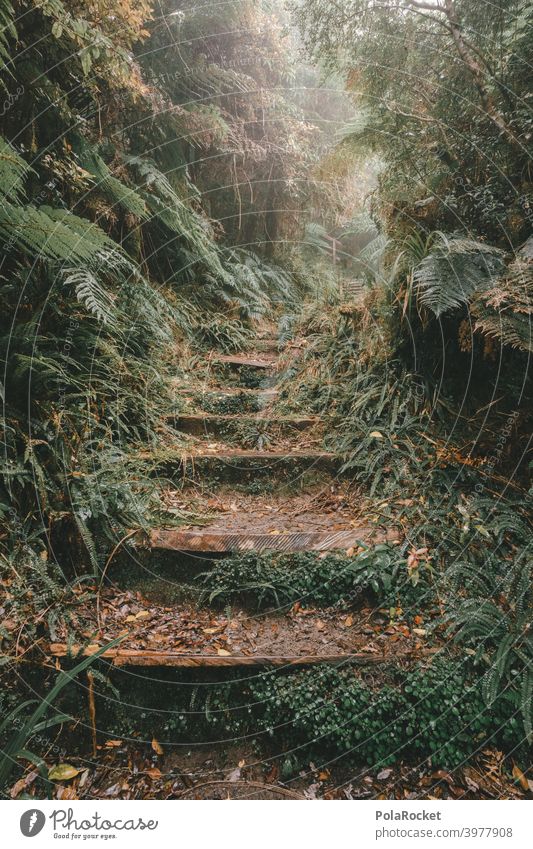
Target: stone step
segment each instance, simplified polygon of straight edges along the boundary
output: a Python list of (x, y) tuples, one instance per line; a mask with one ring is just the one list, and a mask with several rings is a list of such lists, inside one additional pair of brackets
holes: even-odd
[(318, 417), (290, 417), (264, 418), (259, 414), (255, 416), (234, 414), (224, 415), (202, 413), (195, 415), (188, 414), (171, 417), (170, 421), (177, 430), (192, 435), (241, 435), (243, 426), (268, 431), (278, 431), (284, 434), (299, 432), (309, 429), (316, 425), (319, 421)]
[[(282, 656), (272, 655), (233, 655), (225, 656), (201, 654), (188, 654), (170, 651), (157, 651), (142, 649), (128, 649), (114, 648), (103, 653), (100, 658), (110, 661), (114, 667), (157, 667), (188, 668), (267, 667), (280, 667), (305, 666), (335, 663), (339, 664), (350, 663), (361, 666), (391, 664), (396, 662), (417, 661), (434, 655), (438, 649), (428, 649), (400, 652), (396, 655), (376, 655), (363, 652), (315, 655), (286, 655)], [(87, 657), (96, 653), (99, 648), (54, 643), (49, 646), (49, 654), (56, 659)]]
[(350, 549), (358, 546), (361, 541), (366, 544), (395, 543), (400, 541), (400, 535), (396, 530), (383, 531), (374, 527), (363, 527), (349, 530), (305, 532), (301, 531), (273, 533), (225, 532), (217, 530), (212, 530), (208, 527), (200, 530), (158, 529), (153, 531), (150, 536), (150, 548), (154, 550), (165, 550), (186, 553), (225, 554), (241, 552), (304, 552), (308, 551), (321, 552)]

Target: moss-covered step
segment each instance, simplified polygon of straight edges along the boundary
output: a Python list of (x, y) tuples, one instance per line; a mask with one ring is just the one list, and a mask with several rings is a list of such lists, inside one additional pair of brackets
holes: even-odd
[(185, 455), (172, 461), (165, 460), (157, 469), (158, 474), (169, 479), (176, 479), (182, 483), (201, 481), (206, 486), (224, 482), (239, 483), (262, 482), (288, 484), (297, 484), (302, 477), (330, 475), (337, 475), (342, 465), (342, 460), (339, 456), (329, 452), (315, 450), (267, 451), (232, 449), (225, 448), (221, 450), (199, 450), (193, 454)]
[(187, 406), (209, 414), (222, 415), (257, 413), (263, 410), (274, 401), (280, 392), (274, 388), (268, 389), (253, 389), (242, 387), (212, 388), (207, 387), (192, 392), (188, 389), (177, 393), (187, 398)]
[(187, 434), (199, 436), (203, 434), (241, 439), (245, 438), (248, 432), (255, 432), (285, 436), (304, 431), (316, 426), (319, 421), (318, 417), (312, 416), (288, 416), (268, 417), (232, 414), (221, 415), (210, 413), (200, 413), (198, 414), (187, 414), (169, 417), (169, 420), (176, 429)]
[(253, 388), (266, 387), (268, 383), (275, 380), (275, 371), (279, 360), (276, 356), (268, 354), (257, 354), (253, 356), (237, 355), (220, 355), (210, 358), (209, 365), (211, 373), (215, 378), (228, 386), (237, 384), (244, 387)]

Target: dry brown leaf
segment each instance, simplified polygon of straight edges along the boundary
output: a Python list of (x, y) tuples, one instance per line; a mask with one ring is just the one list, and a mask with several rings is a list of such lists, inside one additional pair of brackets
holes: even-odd
[(56, 798), (62, 800), (76, 800), (79, 798), (74, 788), (70, 786), (65, 787), (59, 785)]
[(155, 780), (158, 779), (162, 777), (162, 773), (157, 767), (153, 767), (147, 770), (146, 769), (146, 773), (151, 779)]
[(10, 797), (14, 799), (24, 790), (28, 788), (36, 779), (38, 775), (37, 771), (32, 771), (26, 775), (22, 778), (17, 781), (10, 791)]
[(388, 769), (384, 769), (378, 773), (377, 778), (378, 780), (383, 781), (388, 779), (392, 773), (394, 771), (390, 768), (386, 768)]
[(151, 746), (154, 752), (159, 755), (163, 755), (164, 751), (162, 747), (155, 737), (154, 737), (151, 742)]
[(529, 782), (527, 778), (520, 768), (515, 764), (512, 771), (513, 778), (520, 783), (521, 787), (527, 792), (529, 791)]

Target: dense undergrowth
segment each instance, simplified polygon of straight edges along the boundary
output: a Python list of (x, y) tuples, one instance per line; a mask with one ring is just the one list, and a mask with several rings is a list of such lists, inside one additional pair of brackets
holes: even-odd
[[(245, 58), (282, 49), (282, 26), (268, 17), (271, 29), (265, 42), (257, 35), (266, 20), (264, 11), (246, 3), (219, 11), (165, 3), (119, 4), (81, 0), (67, 6), (59, 0), (3, 0), (0, 81), (6, 100), (0, 123), (1, 236), (4, 244), (0, 298), (2, 316), (0, 338), (3, 451), (0, 468), (1, 552), (9, 582), (30, 571), (34, 554), (70, 573), (97, 572), (124, 532), (149, 525), (153, 489), (149, 462), (139, 452), (159, 449), (169, 437), (165, 416), (176, 407), (174, 380), (181, 357), (215, 346), (225, 352), (246, 348), (253, 334), (253, 323), (283, 304), (296, 304), (305, 288), (289, 254), (276, 256), (275, 229), (282, 240), (291, 230), (306, 193), (293, 191), (292, 182), (313, 159), (310, 143), (313, 132), (286, 86), (291, 72), (281, 53), (275, 68)], [(243, 175), (258, 182), (253, 198), (247, 203), (239, 192)], [(262, 178), (266, 160), (277, 163), (277, 180), (269, 186)], [(220, 24), (226, 34), (216, 46), (208, 33)], [(212, 103), (205, 104), (205, 85), (217, 92)]]
[(484, 700), (475, 675), (457, 658), (436, 657), (432, 661), (401, 670), (391, 665), (375, 673), (346, 665), (286, 673), (270, 672), (248, 677), (228, 674), (214, 681), (205, 676), (201, 684), (195, 676), (162, 673), (149, 694), (141, 683), (128, 682), (126, 696), (118, 676), (116, 698), (100, 684), (99, 716), (111, 736), (129, 735), (134, 730), (148, 741), (155, 733), (165, 749), (184, 742), (253, 740), (263, 752), (273, 743), (276, 752), (286, 751), (286, 779), (317, 757), (323, 765), (343, 759), (353, 765), (367, 765), (373, 769), (403, 760), (415, 765), (429, 760), (434, 767), (454, 768), (487, 747), (502, 747), (520, 758), (527, 750), (516, 696), (511, 689), (501, 691), (489, 707)]
[(426, 595), (425, 602), (429, 603), (427, 596), (428, 575), (423, 569), (407, 570), (407, 556), (402, 556), (402, 550), (383, 544), (369, 548), (361, 544), (361, 551), (356, 557), (338, 554), (320, 555), (313, 553), (274, 555), (249, 554), (220, 561), (202, 576), (203, 589), (201, 600), (208, 603), (227, 604), (241, 601), (262, 608), (281, 608), (298, 603), (305, 606), (317, 606), (352, 605), (366, 593), (383, 605), (408, 607), (410, 597), (416, 603), (413, 593), (414, 587), (419, 587), (415, 597)]
[[(0, 78), (6, 100), (0, 120), (0, 234), (4, 249), (0, 283), (0, 388), (3, 412), (0, 495), (4, 662), (25, 627), (30, 641), (54, 636), (58, 618), (75, 632), (77, 603), (88, 601), (111, 556), (139, 529), (189, 520), (187, 513), (162, 516), (153, 469), (180, 446), (167, 417), (180, 411), (175, 388), (199, 375), (198, 354), (215, 347), (226, 353), (251, 348), (258, 320), (280, 318), (279, 341), (304, 340), (302, 358), (289, 358), (277, 412), (320, 413), (326, 428), (325, 446), (343, 455), (343, 472), (380, 525), (397, 527), (403, 542), (339, 555), (245, 555), (216, 563), (199, 585), (205, 604), (248, 604), (251, 610), (301, 605), (358, 607), (363, 597), (409, 617), (422, 611), (435, 618), (428, 626), (449, 642), (449, 658), (372, 680), (338, 668), (173, 689), (168, 735), (189, 740), (247, 735), (286, 743), (289, 772), (310, 754), (382, 765), (403, 757), (453, 767), (487, 744), (522, 753), (533, 741), (533, 598), (530, 455), (533, 391), (530, 370), (532, 298), (530, 115), (523, 95), (532, 53), (530, 7), (520, 2), (495, 4), (494, 22), (479, 14), (479, 3), (453, 2), (478, 55), (488, 51), (480, 86), (465, 55), (455, 54), (442, 17), (421, 22), (412, 6), (397, 21), (392, 3), (377, 15), (367, 0), (293, 3), (308, 53), (344, 79), (357, 119), (331, 153), (314, 144), (325, 105), (291, 91), (294, 71), (283, 57), (282, 21), (250, 3), (213, 10), (184, 3), (160, 4), (161, 18), (147, 2), (118, 4), (52, 0), (0, 0)], [(358, 159), (378, 157), (377, 187), (360, 218), (353, 215), (353, 182), (340, 189)], [(226, 399), (202, 393), (199, 402), (204, 411), (233, 414), (259, 410), (257, 399), (245, 394)], [(131, 732), (132, 717), (117, 711), (108, 727)], [(357, 268), (360, 295), (346, 299), (343, 287)], [(158, 715), (157, 699), (134, 719), (140, 727)], [(338, 24), (344, 5), (355, 11), (356, 31)], [(331, 233), (340, 245), (338, 268), (331, 263)], [(270, 482), (253, 479), (248, 491), (265, 493)], [(406, 74), (425, 81), (419, 90), (404, 84)], [(105, 696), (112, 684), (95, 668)], [(253, 388), (259, 381), (252, 372), (242, 382)]]

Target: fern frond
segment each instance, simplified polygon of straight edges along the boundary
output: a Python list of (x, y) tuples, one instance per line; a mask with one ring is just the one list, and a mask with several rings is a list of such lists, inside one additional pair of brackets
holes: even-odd
[(413, 277), (421, 303), (433, 312), (437, 317), (469, 301), (476, 292), (487, 289), (503, 275), (505, 268), (503, 252), (497, 248), (483, 243), (464, 238), (454, 237), (449, 238), (441, 232), (431, 251), (414, 271)]
[(17, 31), (15, 25), (15, 14), (13, 6), (10, 0), (1, 0), (0, 5), (0, 68), (5, 67), (11, 57), (9, 47), (9, 38), (17, 39)]
[(65, 285), (73, 287), (79, 302), (84, 304), (88, 310), (104, 325), (116, 325), (116, 320), (114, 304), (114, 299), (103, 287), (92, 273), (87, 269), (81, 270), (67, 269), (64, 281)]
[(32, 170), (31, 168), (6, 139), (0, 136), (0, 192), (8, 201), (15, 202), (20, 202), (24, 193), (23, 183), (26, 177)]
[(146, 203), (134, 189), (126, 185), (114, 176), (109, 168), (97, 151), (84, 140), (80, 139), (77, 144), (77, 153), (81, 166), (95, 179), (97, 188), (101, 189), (114, 203), (120, 206), (127, 212), (139, 219), (147, 218), (147, 208)]
[(475, 329), (496, 340), (501, 344), (528, 352), (533, 352), (533, 260), (522, 253), (509, 266), (505, 274), (491, 289), (476, 296), (472, 304), (472, 312), (476, 320)]
[(105, 257), (113, 259), (117, 266), (126, 262), (117, 244), (110, 239), (101, 229), (88, 220), (80, 218), (65, 210), (43, 206), (38, 208), (32, 205), (18, 206), (6, 201), (0, 205), (0, 237), (7, 243), (28, 254), (35, 260), (39, 259), (56, 262), (65, 262), (76, 265), (85, 264), (99, 265)]

